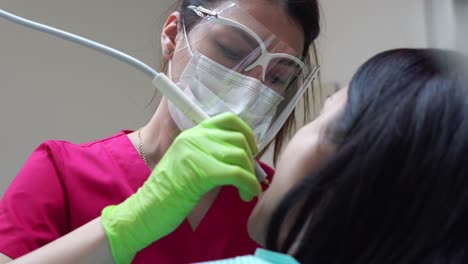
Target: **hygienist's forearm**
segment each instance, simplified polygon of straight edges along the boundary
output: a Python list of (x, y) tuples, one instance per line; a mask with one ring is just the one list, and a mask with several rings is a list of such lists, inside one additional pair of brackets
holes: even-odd
[(63, 263), (114, 263), (111, 253), (108, 240), (105, 232), (102, 226), (100, 217), (93, 220), (79, 228), (60, 238), (28, 254), (9, 263), (50, 263), (48, 264)]

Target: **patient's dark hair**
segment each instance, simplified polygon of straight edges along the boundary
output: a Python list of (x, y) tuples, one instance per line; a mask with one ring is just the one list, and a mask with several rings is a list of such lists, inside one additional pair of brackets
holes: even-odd
[[(323, 166), (300, 182), (282, 201), (273, 216), (268, 230), (267, 247), (274, 250), (292, 253), (302, 263), (379, 263), (468, 263), (468, 97), (467, 72), (459, 53), (430, 49), (397, 49), (378, 54), (360, 67), (349, 86), (348, 99), (342, 114), (337, 120), (329, 135), (336, 147), (336, 151)], [(286, 240), (279, 236), (281, 228), (288, 230)], [(286, 218), (294, 220), (286, 225)]]

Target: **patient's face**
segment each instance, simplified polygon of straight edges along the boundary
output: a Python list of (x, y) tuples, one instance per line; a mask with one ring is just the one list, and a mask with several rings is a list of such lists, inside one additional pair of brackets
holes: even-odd
[(333, 145), (328, 141), (327, 129), (336, 119), (345, 104), (347, 96), (347, 87), (339, 91), (327, 99), (320, 114), (316, 119), (299, 130), (293, 137), (280, 157), (276, 172), (273, 181), (267, 190), (259, 196), (258, 202), (250, 216), (248, 223), (248, 230), (251, 237), (259, 244), (265, 245), (265, 241), (266, 229), (272, 214), (272, 213), (282, 198), (293, 186), (316, 169), (333, 153)]

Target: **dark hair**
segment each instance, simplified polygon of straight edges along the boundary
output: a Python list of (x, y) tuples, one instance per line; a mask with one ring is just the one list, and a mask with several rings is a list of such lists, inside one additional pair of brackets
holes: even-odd
[[(272, 2), (284, 7), (290, 17), (302, 27), (304, 35), (304, 42), (303, 55), (308, 63), (313, 61), (318, 66), (317, 52), (313, 42), (317, 37), (320, 31), (320, 16), (318, 0), (269, 0)], [(188, 33), (201, 18), (187, 7), (191, 5), (198, 6), (202, 6), (206, 8), (214, 8), (227, 0), (181, 0), (177, 2), (175, 9), (181, 14), (181, 18)], [(279, 154), (286, 139), (295, 128), (295, 115), (293, 110), (290, 116), (276, 136), (273, 154), (273, 160), (275, 164)], [(307, 120), (310, 115), (310, 104), (308, 100), (309, 96), (308, 91), (304, 95), (304, 119)], [(165, 72), (167, 67), (167, 62), (164, 62), (160, 70)], [(271, 144), (271, 143), (256, 157), (261, 157)], [(310, 46), (312, 46), (312, 55), (309, 50)]]
[[(335, 144), (336, 150), (321, 168), (303, 179), (282, 201), (273, 215), (267, 234), (267, 248), (283, 252), (293, 249), (293, 255), (302, 263), (468, 263), (468, 89), (467, 72), (461, 55), (455, 52), (430, 49), (397, 49), (378, 54), (363, 65), (354, 76), (349, 87), (347, 102), (342, 113), (330, 131), (330, 138)], [(280, 228), (288, 231), (286, 240), (280, 240)], [(285, 218), (293, 219), (293, 223), (286, 225)]]

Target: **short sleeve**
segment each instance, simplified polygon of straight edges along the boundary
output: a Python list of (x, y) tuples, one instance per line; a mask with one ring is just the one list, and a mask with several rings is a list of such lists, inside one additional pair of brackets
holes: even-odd
[(68, 232), (68, 219), (66, 190), (61, 179), (60, 166), (61, 168), (60, 149), (55, 142), (50, 141), (39, 146), (32, 154), (11, 184), (5, 193), (0, 203), (0, 252), (14, 259), (32, 251), (54, 240)]

